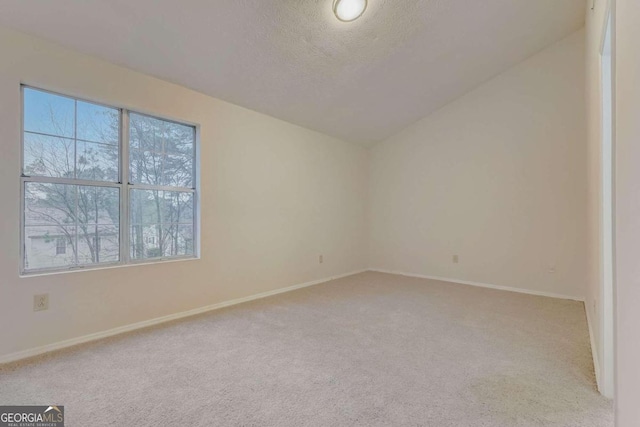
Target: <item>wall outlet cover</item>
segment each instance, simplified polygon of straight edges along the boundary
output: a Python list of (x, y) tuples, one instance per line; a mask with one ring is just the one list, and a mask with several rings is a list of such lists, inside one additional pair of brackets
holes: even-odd
[(37, 294), (39, 295), (34, 295), (33, 306), (33, 310), (36, 311), (40, 311), (47, 310), (49, 307), (49, 294)]

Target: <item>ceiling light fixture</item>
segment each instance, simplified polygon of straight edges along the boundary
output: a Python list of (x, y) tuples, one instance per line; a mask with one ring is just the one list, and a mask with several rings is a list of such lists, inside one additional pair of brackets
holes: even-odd
[(366, 10), (368, 1), (366, 0), (334, 0), (333, 7), (334, 13), (339, 20), (345, 22), (351, 22), (359, 18)]

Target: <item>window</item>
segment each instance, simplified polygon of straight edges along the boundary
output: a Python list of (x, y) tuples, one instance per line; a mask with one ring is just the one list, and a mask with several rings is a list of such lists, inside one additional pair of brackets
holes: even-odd
[(195, 131), (193, 127), (131, 112), (129, 119), (130, 215), (130, 259), (143, 259), (192, 255), (194, 249), (186, 243), (193, 238), (194, 225), (194, 149)]
[(65, 238), (57, 238), (56, 241), (56, 255), (62, 255), (66, 254), (66, 246), (67, 246)]
[(196, 237), (196, 127), (52, 93), (24, 86), (23, 91), (22, 191), (23, 203), (22, 246), (23, 272), (55, 270), (195, 256), (194, 243)]

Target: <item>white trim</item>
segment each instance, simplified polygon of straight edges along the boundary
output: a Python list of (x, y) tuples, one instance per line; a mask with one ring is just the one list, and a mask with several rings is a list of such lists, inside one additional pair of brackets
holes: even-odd
[(598, 354), (598, 358), (602, 356), (601, 364), (596, 372), (599, 373), (598, 388), (602, 395), (610, 399), (614, 399), (615, 367), (614, 328), (615, 320), (614, 316), (615, 308), (614, 298), (615, 278), (615, 80), (614, 35), (614, 16), (612, 12), (612, 1), (608, 0), (606, 6), (605, 19), (601, 32), (601, 44), (600, 48), (601, 60), (600, 66), (601, 110), (601, 200), (600, 223), (601, 227), (600, 256), (602, 275), (600, 279), (600, 306), (599, 311), (594, 311), (595, 319), (600, 328), (600, 347), (603, 351), (602, 355)]
[(534, 290), (490, 284), (443, 277), (408, 273), (397, 271), (370, 268), (369, 271), (412, 277), (419, 278), (442, 281), (485, 288), (514, 292), (533, 295), (562, 299), (572, 300), (581, 302), (585, 301), (584, 297), (579, 297)]
[[(607, 44), (606, 46), (607, 33), (607, 29), (610, 25), (609, 26), (611, 16), (612, 8), (612, 4), (611, 0), (606, 0), (605, 9), (603, 16), (604, 20), (599, 30), (600, 34), (600, 38), (599, 51), (601, 55), (607, 54)], [(608, 53), (608, 54), (612, 54), (612, 48)]]
[(195, 188), (181, 187), (166, 186), (160, 185), (140, 184), (136, 184), (128, 183), (129, 189), (140, 190), (152, 190), (173, 192), (190, 193), (195, 193)]
[(178, 313), (168, 315), (119, 327), (104, 331), (62, 341), (0, 356), (0, 364), (12, 362), (49, 352), (73, 346), (132, 331), (163, 323), (174, 320), (180, 319), (215, 310), (271, 296), (288, 292), (302, 288), (308, 287), (368, 271), (363, 269), (339, 275), (278, 289), (202, 307)]
[(112, 181), (96, 181), (92, 180), (68, 178), (50, 177), (34, 175), (25, 175), (21, 177), (24, 182), (47, 183), (69, 185), (81, 186), (100, 187), (117, 188), (121, 188), (122, 185), (120, 183)]
[(201, 258), (194, 256), (180, 256), (182, 257), (159, 258), (154, 258), (126, 263), (120, 261), (111, 263), (90, 264), (73, 268), (54, 269), (56, 270), (49, 269), (41, 271), (37, 270), (31, 270), (25, 273), (21, 273), (19, 276), (21, 279), (35, 277), (83, 272), (104, 270), (118, 268), (122, 268), (153, 265), (170, 263), (174, 262), (195, 261), (199, 261)]
[(588, 327), (591, 347), (591, 351), (593, 360), (597, 389), (602, 395), (602, 389), (600, 375), (601, 377), (601, 372), (600, 368), (599, 357), (595, 340), (595, 336), (593, 331), (591, 317), (585, 303), (585, 310)]

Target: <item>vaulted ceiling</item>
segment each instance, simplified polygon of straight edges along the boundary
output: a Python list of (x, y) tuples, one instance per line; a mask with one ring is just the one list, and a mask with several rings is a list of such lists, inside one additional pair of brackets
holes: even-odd
[(350, 141), (367, 145), (385, 139), (520, 61), (584, 26), (585, 0), (369, 0), (369, 7), (361, 19), (351, 23), (339, 22), (332, 13), (332, 0), (55, 0), (43, 1), (3, 0), (0, 4), (0, 24), (44, 37), (82, 52), (189, 87), (209, 95)]

